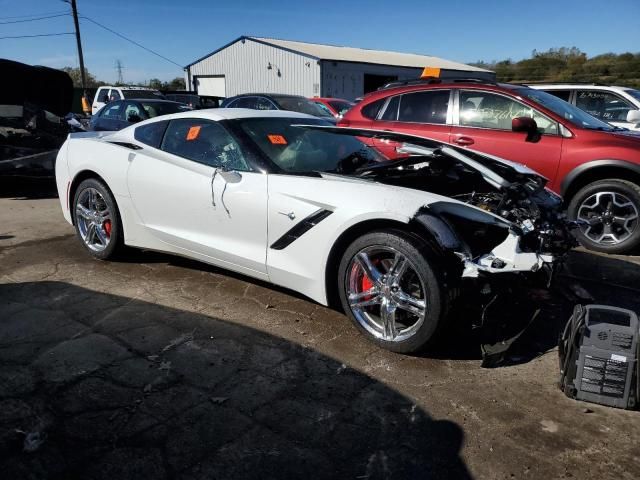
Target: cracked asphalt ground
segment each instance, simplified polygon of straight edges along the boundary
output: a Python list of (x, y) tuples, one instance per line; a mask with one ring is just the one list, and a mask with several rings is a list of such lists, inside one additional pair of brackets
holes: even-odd
[(548, 298), (547, 307), (515, 346), (507, 367), (482, 369), (477, 339), (464, 328), (449, 331), (435, 352), (412, 356), (389, 353), (369, 344), (343, 315), (288, 292), (195, 262), (150, 252), (134, 252), (118, 263), (91, 260), (61, 216), (57, 198), (37, 198), (46, 184), (25, 192), (11, 183), (0, 197), (0, 470), (4, 479), (55, 479), (404, 478), (550, 479), (565, 478), (636, 479), (640, 476), (640, 414), (572, 401), (556, 389), (557, 367), (556, 335), (572, 305), (571, 296), (591, 294), (596, 301), (639, 309), (640, 268), (635, 258), (599, 256), (584, 252), (574, 252), (559, 283), (565, 293)]

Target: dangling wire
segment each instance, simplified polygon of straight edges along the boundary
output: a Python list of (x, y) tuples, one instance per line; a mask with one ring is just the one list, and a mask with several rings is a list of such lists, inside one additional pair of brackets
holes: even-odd
[[(216, 207), (215, 199), (214, 184), (215, 179), (219, 169), (215, 168), (212, 176), (211, 185), (212, 203), (213, 207)], [(225, 186), (226, 188), (226, 183)]]
[(225, 179), (225, 183), (221, 196), (221, 202), (229, 218), (231, 218), (230, 212), (227, 207), (224, 201), (224, 195), (226, 191), (228, 183)]

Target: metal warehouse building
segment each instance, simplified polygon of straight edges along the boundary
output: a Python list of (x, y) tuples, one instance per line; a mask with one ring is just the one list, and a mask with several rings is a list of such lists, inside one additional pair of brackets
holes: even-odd
[(256, 37), (243, 36), (185, 67), (185, 78), (188, 89), (194, 90), (203, 95), (226, 97), (253, 92), (298, 94), (308, 97), (318, 96), (354, 99), (377, 88), (390, 81), (418, 78), (425, 67), (439, 68), (441, 77), (463, 77), (495, 80), (495, 74), (487, 70), (431, 56), (326, 45)]

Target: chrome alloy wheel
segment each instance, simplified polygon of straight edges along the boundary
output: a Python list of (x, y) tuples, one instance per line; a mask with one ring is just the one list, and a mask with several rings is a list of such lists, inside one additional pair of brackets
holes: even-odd
[(577, 213), (577, 219), (584, 222), (580, 228), (585, 236), (593, 242), (605, 245), (613, 245), (621, 243), (630, 237), (638, 226), (638, 210), (631, 200), (627, 196), (616, 192), (605, 191), (596, 193), (586, 198), (579, 207)]
[(86, 246), (93, 251), (100, 252), (107, 248), (111, 239), (112, 223), (112, 215), (104, 198), (98, 190), (89, 186), (79, 194), (75, 209), (76, 222), (79, 233)]
[(425, 319), (427, 294), (424, 281), (419, 275), (416, 268), (408, 258), (391, 247), (383, 246), (370, 246), (359, 251), (351, 260), (346, 271), (346, 294), (350, 308), (358, 322), (374, 337), (385, 341), (398, 342), (408, 339), (419, 330)]

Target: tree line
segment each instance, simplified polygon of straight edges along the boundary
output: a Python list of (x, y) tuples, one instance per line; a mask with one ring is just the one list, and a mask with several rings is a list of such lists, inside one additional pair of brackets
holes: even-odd
[(479, 61), (471, 65), (495, 71), (498, 81), (522, 83), (535, 82), (590, 82), (640, 88), (640, 53), (606, 53), (588, 58), (586, 54), (575, 47), (561, 47), (542, 52), (533, 50), (530, 58), (518, 61), (514, 61), (510, 59), (499, 61)]
[[(172, 80), (164, 82), (156, 78), (153, 78), (145, 82), (134, 83), (133, 85), (147, 87), (152, 89), (169, 91), (185, 89), (185, 83), (184, 79), (180, 77), (177, 77)], [(72, 79), (74, 87), (82, 87), (80, 68), (76, 67), (64, 67), (61, 70), (67, 73)], [(104, 85), (109, 85), (109, 83), (99, 80), (85, 68), (86, 88), (94, 89)], [(118, 82), (110, 84), (115, 86), (119, 86)]]

